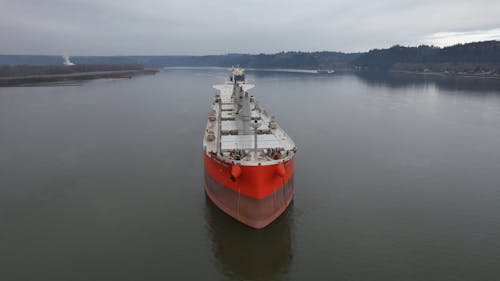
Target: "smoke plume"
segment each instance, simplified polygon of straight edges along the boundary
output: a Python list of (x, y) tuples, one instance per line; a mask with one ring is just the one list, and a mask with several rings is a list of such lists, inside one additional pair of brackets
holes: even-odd
[(68, 55), (63, 55), (63, 59), (64, 59), (63, 63), (65, 66), (69, 66), (76, 65), (72, 62), (71, 62)]

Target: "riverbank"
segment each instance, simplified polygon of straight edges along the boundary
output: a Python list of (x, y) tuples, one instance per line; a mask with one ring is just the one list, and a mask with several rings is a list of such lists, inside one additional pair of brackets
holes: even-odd
[(144, 69), (144, 67), (135, 65), (130, 67), (115, 65), (83, 66), (78, 66), (35, 66), (25, 66), (5, 67), (0, 70), (0, 87), (8, 87), (19, 86), (36, 85), (48, 83), (75, 81), (79, 81), (108, 78), (130, 78), (141, 75), (153, 75), (159, 71), (155, 69)]
[(436, 76), (454, 78), (475, 78), (496, 79), (500, 79), (500, 74), (496, 73), (490, 74), (492, 73), (462, 73), (458, 72), (458, 73), (454, 72), (454, 73), (450, 72), (424, 71), (419, 71), (399, 70), (391, 70), (388, 72), (402, 74), (423, 75)]

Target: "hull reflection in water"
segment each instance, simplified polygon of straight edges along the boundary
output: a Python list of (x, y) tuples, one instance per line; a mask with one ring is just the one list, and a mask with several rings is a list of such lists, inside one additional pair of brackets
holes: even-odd
[(277, 279), (288, 271), (289, 265), (293, 256), (291, 245), (291, 221), (290, 217), (293, 210), (293, 201), (283, 215), (266, 228), (257, 231), (253, 229), (243, 226), (239, 223), (226, 215), (214, 205), (208, 197), (206, 197), (206, 215), (208, 231), (213, 243), (212, 249), (216, 266), (222, 273), (232, 279), (255, 280), (272, 280)]

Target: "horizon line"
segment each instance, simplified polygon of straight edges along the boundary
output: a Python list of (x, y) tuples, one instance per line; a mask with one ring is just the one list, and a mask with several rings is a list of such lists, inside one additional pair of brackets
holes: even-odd
[(316, 51), (302, 51), (298, 50), (286, 51), (282, 51), (271, 53), (266, 53), (262, 52), (256, 53), (245, 53), (233, 52), (214, 54), (205, 54), (201, 55), (189, 54), (115, 54), (93, 55), (70, 55), (66, 52), (59, 54), (28, 54), (24, 53), (6, 54), (0, 54), (0, 56), (37, 56), (56, 57), (60, 56), (62, 57), (66, 56), (73, 57), (195, 57), (216, 56), (239, 55), (274, 55), (282, 53), (319, 53), (323, 52), (332, 53), (337, 53), (349, 55), (352, 54), (360, 54), (367, 53), (373, 50), (389, 49), (398, 46), (405, 47), (409, 48), (423, 46), (427, 46), (441, 49), (461, 45), (472, 44), (476, 43), (495, 42), (500, 42), (500, 40), (484, 40), (482, 41), (477, 41), (457, 43), (444, 46), (439, 46), (431, 44), (421, 44), (415, 45), (407, 44), (394, 44), (388, 47), (378, 48), (373, 48), (366, 51), (356, 51), (352, 52), (320, 50)]

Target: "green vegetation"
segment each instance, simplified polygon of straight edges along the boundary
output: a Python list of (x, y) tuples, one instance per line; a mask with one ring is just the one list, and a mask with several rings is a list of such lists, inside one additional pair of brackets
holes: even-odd
[(355, 59), (352, 63), (357, 69), (362, 70), (390, 71), (420, 73), (431, 73), (451, 75), (495, 76), (500, 75), (500, 41), (486, 41), (466, 44), (460, 44), (444, 48), (440, 48), (432, 46), (404, 47), (398, 45), (387, 49), (376, 49), (362, 55)]
[[(303, 68), (307, 69), (330, 68), (351, 68), (350, 62), (359, 56), (359, 53), (348, 54), (337, 52), (282, 52), (275, 54), (260, 54), (256, 55), (244, 54), (211, 55), (207, 56), (75, 56), (71, 57), (71, 61), (77, 65), (86, 64), (139, 64), (149, 67), (196, 67), (205, 66), (228, 67), (236, 65), (249, 68)], [(16, 65), (20, 64), (41, 65), (62, 65), (63, 61), (61, 57), (52, 56), (14, 56), (0, 55), (0, 65)]]

